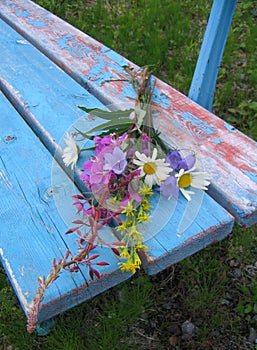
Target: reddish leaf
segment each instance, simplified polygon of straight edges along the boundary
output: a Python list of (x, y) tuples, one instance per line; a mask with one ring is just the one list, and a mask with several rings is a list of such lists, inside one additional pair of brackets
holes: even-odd
[(76, 240), (76, 241), (81, 248), (82, 246), (85, 241), (85, 239), (81, 238), (78, 240)]
[(85, 197), (81, 195), (73, 195), (72, 198), (75, 199), (85, 200)]
[(73, 223), (76, 224), (80, 225), (84, 225), (84, 222), (81, 220), (74, 220)]
[(90, 269), (89, 273), (91, 280), (94, 280), (94, 273), (92, 269)]
[(97, 246), (98, 245), (93, 245), (89, 243), (88, 244), (87, 250), (88, 248), (90, 251), (94, 250)]
[(105, 262), (97, 262), (96, 265), (101, 266), (106, 266), (110, 264), (106, 262)]
[(70, 267), (69, 266), (68, 271), (71, 272), (78, 272), (79, 270), (78, 266), (74, 265), (76, 266)]
[(112, 242), (112, 245), (118, 246), (122, 247), (126, 245), (122, 242), (116, 241), (118, 242)]
[(115, 248), (111, 248), (111, 249), (115, 255), (116, 254), (117, 256), (121, 256), (120, 255), (119, 251)]
[(99, 254), (94, 254), (96, 255), (92, 255), (92, 256), (87, 259), (89, 260), (93, 260), (99, 257)]
[(70, 250), (67, 250), (66, 255), (65, 253), (64, 261), (66, 261), (71, 253)]
[(82, 235), (81, 231), (79, 229), (76, 231), (79, 236), (81, 237)]
[(100, 277), (100, 273), (96, 270), (94, 269), (93, 271), (97, 278), (98, 280)]
[(73, 227), (75, 228), (71, 228), (64, 234), (69, 234), (77, 230), (77, 227)]

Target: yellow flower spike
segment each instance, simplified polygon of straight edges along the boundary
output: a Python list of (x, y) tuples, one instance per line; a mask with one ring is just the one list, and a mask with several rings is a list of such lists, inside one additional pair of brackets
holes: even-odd
[(144, 244), (140, 243), (138, 243), (137, 245), (136, 243), (135, 249), (138, 251), (142, 250), (146, 250), (147, 248)]
[(151, 188), (144, 183), (142, 186), (141, 185), (138, 191), (139, 195), (144, 196), (151, 196), (152, 194), (153, 193)]
[(130, 255), (128, 251), (128, 248), (126, 248), (128, 247), (124, 248), (120, 254), (121, 259), (122, 258), (126, 258), (127, 260), (130, 256)]
[(141, 266), (137, 266), (132, 263), (129, 260), (128, 262), (122, 263), (120, 263), (120, 270), (123, 271), (132, 272), (134, 274), (136, 273), (137, 269), (141, 268), (139, 267)]
[(136, 268), (140, 268), (141, 264), (141, 261), (138, 254), (136, 253), (135, 252), (134, 259), (134, 264)]
[(130, 201), (129, 201), (126, 207), (122, 207), (124, 208), (121, 213), (124, 214), (126, 214), (126, 216), (134, 216), (135, 214), (136, 209), (135, 209)]
[(115, 230), (120, 231), (126, 231), (127, 229), (127, 224), (128, 223), (124, 222), (115, 228), (117, 229)]
[(126, 222), (126, 226), (127, 228), (132, 226), (134, 221), (130, 218), (130, 220), (129, 218)]
[(139, 223), (143, 222), (147, 222), (149, 219), (149, 214), (146, 213), (142, 211), (140, 212), (139, 213), (137, 219)]
[(148, 200), (146, 198), (142, 201), (141, 206), (144, 211), (149, 211), (151, 207), (151, 206)]
[(141, 238), (141, 234), (140, 231), (137, 230), (136, 226), (133, 225), (130, 230), (128, 234), (134, 241), (138, 241), (139, 240), (140, 242)]

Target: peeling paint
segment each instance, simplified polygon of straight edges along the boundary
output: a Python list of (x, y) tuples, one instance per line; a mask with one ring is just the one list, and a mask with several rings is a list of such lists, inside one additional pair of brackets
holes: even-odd
[(28, 23), (34, 26), (35, 27), (47, 27), (46, 23), (42, 22), (43, 21), (36, 20), (28, 19)]
[(18, 44), (25, 45), (30, 45), (30, 43), (26, 40), (16, 40), (17, 45)]
[(201, 132), (205, 134), (210, 135), (214, 134), (215, 130), (215, 128), (208, 123), (203, 120), (200, 119), (196, 116), (189, 112), (182, 112), (183, 119), (186, 124), (190, 130), (190, 131), (194, 133), (196, 129), (197, 133)]
[(158, 105), (163, 108), (165, 109), (169, 108), (172, 104), (171, 100), (159, 89), (155, 86), (154, 92), (153, 95), (153, 102), (158, 102)]
[(224, 122), (224, 127), (229, 131), (233, 133), (236, 133), (238, 130), (237, 129), (226, 122)]
[(257, 174), (253, 172), (245, 170), (243, 170), (243, 174), (244, 172), (253, 182), (257, 183)]
[(0, 186), (4, 186), (9, 190), (11, 190), (13, 188), (12, 184), (9, 179), (8, 175), (3, 171), (5, 170), (0, 169)]
[(29, 17), (30, 15), (30, 13), (26, 10), (22, 11), (21, 13), (21, 11), (17, 11), (16, 14), (18, 17)]
[(115, 62), (116, 65), (123, 67), (124, 66), (126, 66), (130, 63), (127, 60), (120, 55), (114, 51), (105, 46), (103, 46), (101, 52), (102, 55), (104, 55), (110, 59)]
[(89, 53), (88, 51), (88, 47), (85, 46), (82, 41), (78, 40), (76, 37), (69, 34), (63, 36), (58, 39), (56, 39), (56, 43), (58, 44), (61, 49), (65, 49), (66, 50), (75, 58), (79, 59), (83, 59), (87, 57)]
[(225, 142), (219, 138), (215, 138), (217, 139), (211, 139), (211, 143), (212, 142), (216, 144), (220, 144)]
[(0, 248), (0, 254), (3, 264), (9, 275), (10, 279), (10, 280), (16, 291), (16, 293), (23, 306), (26, 313), (28, 314), (30, 308), (30, 304), (27, 301), (23, 293), (15, 276), (7, 259), (4, 257), (4, 253), (2, 248)]
[(26, 267), (22, 266), (19, 268), (19, 269), (21, 276), (24, 276), (24, 268)]

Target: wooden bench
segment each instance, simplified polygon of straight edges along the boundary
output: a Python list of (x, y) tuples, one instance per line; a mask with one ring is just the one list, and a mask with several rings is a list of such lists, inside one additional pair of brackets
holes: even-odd
[[(48, 274), (53, 257), (63, 258), (68, 248), (75, 254), (76, 246), (73, 237), (65, 234), (75, 216), (75, 212), (65, 212), (66, 208), (71, 206), (71, 197), (77, 190), (70, 178), (73, 176), (64, 165), (61, 158), (62, 136), (75, 125), (90, 128), (100, 122), (97, 118), (93, 120), (84, 118), (84, 113), (76, 106), (101, 107), (111, 104), (130, 104), (136, 96), (128, 81), (118, 79), (124, 74), (124, 65), (136, 66), (115, 52), (28, 0), (3, 0), (0, 5), (0, 36), (1, 50), (0, 81), (1, 93), (0, 98), (1, 144), (0, 163), (0, 254), (2, 263), (26, 315), (28, 315), (37, 285), (37, 277)], [(159, 114), (155, 120), (165, 140), (183, 149), (189, 144), (200, 156), (204, 166), (213, 177), (208, 193), (198, 192), (199, 205), (195, 208), (181, 198), (175, 203), (159, 202), (155, 214), (159, 221), (153, 219), (149, 228), (150, 234), (145, 243), (149, 250), (140, 256), (146, 273), (154, 274), (198, 251), (210, 244), (227, 236), (232, 230), (235, 220), (244, 227), (257, 223), (257, 193), (256, 142), (252, 140), (198, 104), (161, 81), (157, 79), (153, 103)], [(76, 274), (64, 273), (47, 292), (39, 314), (39, 323), (78, 304), (131, 277), (131, 273), (123, 273), (118, 267), (118, 259), (105, 248), (98, 248), (111, 265), (101, 267), (102, 278), (91, 282), (87, 270), (82, 269)], [(210, 109), (215, 85), (217, 70), (213, 73), (208, 60), (200, 82), (194, 77), (190, 91), (191, 97), (201, 103), (204, 83), (210, 79), (206, 107)], [(216, 63), (220, 60), (235, 5), (227, 7), (225, 1), (221, 1), (226, 17), (219, 16), (219, 21), (226, 22), (222, 43), (218, 43), (221, 55), (216, 57)], [(106, 227), (103, 234), (112, 241), (114, 236), (112, 228)], [(215, 20), (215, 11), (222, 11), (215, 0), (211, 18)], [(80, 190), (83, 186), (79, 180), (77, 170), (73, 178)], [(213, 36), (213, 47), (218, 44)], [(208, 21), (212, 27), (216, 21)], [(200, 95), (194, 95), (194, 91), (200, 91)], [(185, 212), (189, 219), (185, 222)], [(201, 69), (203, 64), (199, 55)]]

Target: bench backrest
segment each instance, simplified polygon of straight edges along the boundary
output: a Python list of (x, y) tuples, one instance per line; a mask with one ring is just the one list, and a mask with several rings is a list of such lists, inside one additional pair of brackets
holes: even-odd
[(229, 31), (237, 0), (214, 0), (203, 41), (189, 92), (188, 97), (199, 104), (203, 107), (211, 111), (213, 102), (216, 83), (220, 65)]

